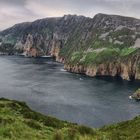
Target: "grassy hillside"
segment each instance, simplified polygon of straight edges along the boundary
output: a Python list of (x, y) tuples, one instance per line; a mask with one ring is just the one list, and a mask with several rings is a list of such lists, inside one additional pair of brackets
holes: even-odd
[(3, 140), (139, 140), (140, 138), (140, 117), (136, 117), (133, 121), (128, 121), (113, 125), (109, 126), (106, 126), (100, 129), (95, 129), (89, 128), (85, 126), (80, 126), (65, 121), (61, 121), (55, 118), (47, 116), (45, 116), (39, 113), (32, 111), (25, 103), (1, 98), (0, 101), (0, 139)]

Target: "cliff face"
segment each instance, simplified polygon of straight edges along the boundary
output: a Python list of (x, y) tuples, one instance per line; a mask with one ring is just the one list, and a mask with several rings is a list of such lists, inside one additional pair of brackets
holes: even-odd
[(114, 76), (119, 76), (123, 79), (128, 80), (140, 79), (140, 73), (139, 68), (138, 70), (136, 66), (129, 63), (130, 64), (126, 64), (119, 62), (121, 63), (116, 63), (116, 64), (111, 62), (107, 64), (101, 64), (97, 66), (90, 66), (74, 65), (69, 65), (65, 64), (64, 67), (66, 70), (76, 73), (83, 73), (87, 75), (92, 77), (97, 76), (111, 76), (116, 77)]
[[(103, 55), (99, 53), (98, 55), (99, 55), (98, 57), (91, 61), (91, 63), (84, 63), (87, 61), (82, 62), (78, 60), (78, 63), (68, 62), (64, 65), (64, 68), (69, 71), (77, 73), (83, 73), (89, 76), (93, 76), (91, 77), (98, 76), (115, 76), (119, 76), (123, 79), (128, 80), (140, 79), (140, 50), (138, 49), (136, 49), (136, 50), (132, 52), (128, 55), (129, 54), (122, 56), (120, 55), (120, 51), (117, 56), (109, 60), (102, 56)], [(103, 57), (103, 59), (98, 61), (99, 57), (101, 59), (100, 57)], [(113, 54), (114, 56), (116, 55), (114, 54)], [(111, 56), (106, 56), (109, 57)]]
[[(1, 32), (0, 33), (1, 43), (0, 52), (1, 51), (6, 51), (6, 49), (4, 50), (1, 49), (6, 47), (2, 47), (6, 44), (10, 44), (13, 51), (22, 52), (28, 56), (34, 56), (51, 55), (57, 57), (58, 57), (60, 50), (63, 47), (67, 40), (71, 35), (77, 27), (75, 27), (81, 24), (81, 23), (87, 21), (85, 20), (89, 19), (82, 16), (74, 16), (68, 15), (61, 18), (49, 18), (38, 20), (34, 22), (30, 23), (24, 23), (18, 24), (8, 29)], [(36, 52), (35, 55), (33, 50), (33, 54), (31, 49), (36, 50), (37, 54)]]
[(140, 46), (140, 20), (134, 18), (118, 16), (114, 15), (98, 14), (94, 18), (82, 17), (84, 16), (69, 15), (59, 18), (48, 18), (39, 20), (29, 23), (24, 23), (18, 24), (4, 31), (0, 32), (0, 51), (3, 52), (19, 53), (23, 53), (27, 56), (34, 57), (45, 55), (50, 55), (56, 57), (56, 60), (65, 64), (65, 69), (72, 72), (80, 73), (84, 73), (90, 76), (103, 75), (120, 76), (124, 79), (130, 80), (131, 79), (140, 79), (140, 60), (139, 56), (140, 52), (139, 50)]

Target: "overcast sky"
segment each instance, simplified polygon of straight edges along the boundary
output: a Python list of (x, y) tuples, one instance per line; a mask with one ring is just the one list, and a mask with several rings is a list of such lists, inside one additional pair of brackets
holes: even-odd
[(0, 30), (2, 30), (15, 24), (20, 22), (31, 21), (35, 20), (39, 18), (52, 17), (62, 16), (65, 14), (72, 14), (83, 15), (92, 17), (96, 14), (99, 13), (116, 14), (130, 16), (138, 18), (140, 18), (140, 0), (0, 0)]

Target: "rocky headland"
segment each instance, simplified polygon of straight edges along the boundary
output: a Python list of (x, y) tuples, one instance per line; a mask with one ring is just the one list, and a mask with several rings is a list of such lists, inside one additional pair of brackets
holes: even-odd
[(0, 53), (17, 54), (23, 54), (28, 57), (49, 56), (55, 57), (56, 61), (64, 63), (64, 68), (69, 71), (77, 73), (83, 73), (90, 76), (119, 76), (124, 79), (129, 80), (140, 79), (140, 20), (134, 18), (115, 15), (98, 14), (91, 18), (82, 16), (72, 15), (65, 15), (64, 17), (52, 18), (41, 19), (33, 22), (29, 22), (17, 24), (12, 27), (0, 32)]

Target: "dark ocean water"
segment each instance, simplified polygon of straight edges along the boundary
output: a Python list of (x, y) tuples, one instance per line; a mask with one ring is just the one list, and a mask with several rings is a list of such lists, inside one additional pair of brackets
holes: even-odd
[(130, 95), (140, 86), (140, 82), (137, 81), (133, 82), (124, 81), (120, 79), (116, 78), (111, 78), (107, 77), (101, 78), (91, 78), (83, 75), (75, 74), (70, 73), (63, 70), (63, 65), (52, 60), (48, 59), (41, 59), (27, 58), (12, 56), (0, 56), (0, 97), (5, 97), (10, 99), (14, 99), (26, 102), (30, 107), (36, 111), (52, 116), (54, 116), (60, 119), (69, 121), (94, 127), (100, 127), (106, 124), (110, 124), (112, 123), (130, 119), (140, 114), (140, 103), (133, 100), (129, 100), (128, 97)]

